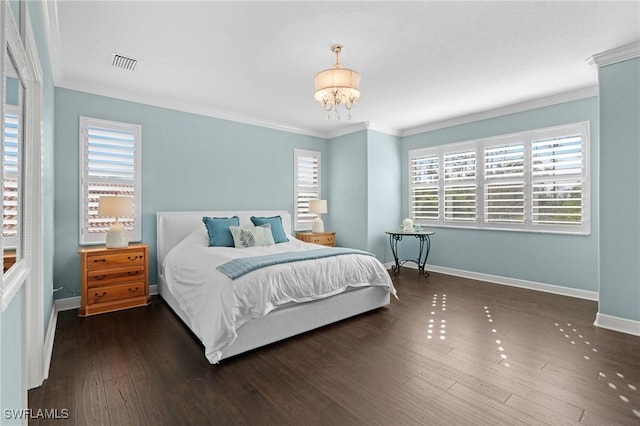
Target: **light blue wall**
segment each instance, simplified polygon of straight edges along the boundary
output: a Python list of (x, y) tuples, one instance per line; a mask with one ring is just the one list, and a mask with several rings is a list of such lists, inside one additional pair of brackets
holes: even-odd
[(396, 137), (370, 130), (367, 133), (367, 187), (368, 191), (367, 206), (367, 225), (368, 243), (367, 250), (375, 253), (382, 262), (389, 262), (393, 260), (390, 248), (388, 237), (383, 231), (398, 228), (400, 224), (402, 211), (401, 172), (401, 160), (400, 139)]
[(640, 103), (640, 58), (613, 64), (599, 68), (599, 83), (601, 144), (600, 209), (601, 216), (600, 285), (599, 313), (632, 320), (640, 321)]
[(2, 368), (0, 368), (0, 423), (4, 425), (7, 424), (21, 424), (20, 421), (13, 419), (5, 419), (4, 414), (4, 409), (19, 409), (26, 408), (28, 402), (24, 400), (24, 393), (25, 385), (22, 378), (23, 362), (23, 358), (22, 337), (24, 332), (21, 321), (23, 306), (23, 295), (21, 289), (16, 295), (10, 304), (0, 315), (0, 359), (2, 362)]
[(367, 137), (366, 130), (353, 133), (328, 140), (329, 151), (328, 160), (330, 173), (322, 180), (329, 183), (328, 202), (328, 212), (329, 222), (325, 225), (325, 229), (336, 232), (337, 245), (356, 248), (366, 250), (368, 245), (367, 236)]
[(400, 173), (400, 147), (399, 138), (367, 129), (335, 138), (329, 140), (329, 166), (330, 174), (328, 178), (330, 185), (328, 205), (330, 225), (325, 229), (335, 231), (338, 245), (356, 248), (373, 252), (383, 263), (392, 259), (385, 230), (397, 227), (400, 219), (401, 184)]
[[(156, 212), (170, 210), (227, 210), (272, 209), (293, 211), (294, 199), (293, 190), (294, 148), (320, 151), (323, 158), (327, 157), (327, 145), (324, 139), (254, 126), (64, 89), (56, 88), (55, 99), (55, 132), (56, 136), (55, 157), (55, 249), (54, 274), (55, 285), (66, 287), (55, 297), (64, 298), (79, 294), (78, 226), (79, 216), (79, 117), (83, 116), (139, 124), (142, 128), (142, 235), (144, 242), (151, 245), (150, 262), (150, 284), (157, 284), (156, 243)], [(321, 174), (329, 173), (323, 161)]]
[[(480, 138), (583, 121), (591, 121), (590, 162), (591, 180), (591, 235), (579, 236), (500, 231), (435, 228), (436, 234), (432, 239), (432, 248), (428, 264), (468, 271), (592, 291), (598, 291), (598, 215), (597, 191), (599, 170), (598, 97), (584, 99), (532, 110), (409, 136), (402, 138), (402, 169), (403, 217), (407, 217), (409, 212), (408, 175), (408, 151), (412, 149), (473, 140)], [(403, 241), (399, 249), (403, 258), (414, 258), (417, 251), (417, 242)]]

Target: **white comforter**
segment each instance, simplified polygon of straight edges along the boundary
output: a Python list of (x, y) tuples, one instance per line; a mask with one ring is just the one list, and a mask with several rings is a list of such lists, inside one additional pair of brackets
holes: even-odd
[(175, 246), (166, 256), (163, 266), (167, 286), (190, 321), (189, 326), (204, 344), (206, 357), (212, 363), (218, 363), (224, 351), (237, 339), (236, 330), (250, 319), (263, 316), (279, 306), (291, 302), (305, 302), (331, 296), (343, 292), (349, 287), (382, 286), (395, 295), (396, 291), (383, 265), (373, 256), (351, 254), (270, 266), (247, 274), (232, 281), (215, 267), (237, 257), (247, 257), (302, 250), (319, 249), (318, 245), (306, 243), (289, 236), (289, 242), (271, 246), (246, 248), (209, 247), (206, 232), (196, 231)]

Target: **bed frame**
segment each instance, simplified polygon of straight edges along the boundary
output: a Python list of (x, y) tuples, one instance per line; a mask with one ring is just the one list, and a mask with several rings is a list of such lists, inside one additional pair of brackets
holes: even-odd
[[(290, 304), (271, 312), (263, 318), (250, 320), (237, 330), (238, 338), (222, 355), (223, 359), (332, 323), (390, 304), (390, 293), (383, 287), (364, 287), (345, 292), (325, 299), (299, 304)], [(167, 288), (163, 267), (164, 259), (169, 250), (196, 229), (204, 226), (202, 220), (202, 216), (217, 217), (239, 216), (241, 225), (250, 223), (250, 216), (281, 216), (286, 234), (291, 235), (291, 215), (286, 211), (175, 211), (171, 212), (157, 212), (157, 246), (159, 289), (160, 295), (189, 328), (192, 328), (188, 318), (177, 301)]]

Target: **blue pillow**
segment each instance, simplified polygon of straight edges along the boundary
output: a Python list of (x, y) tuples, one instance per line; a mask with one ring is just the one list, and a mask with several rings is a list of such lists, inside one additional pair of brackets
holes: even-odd
[(201, 218), (207, 229), (209, 237), (209, 247), (235, 247), (233, 237), (229, 228), (231, 226), (239, 226), (239, 217), (237, 216), (227, 218), (205, 217)]
[(271, 225), (271, 230), (275, 244), (289, 241), (284, 230), (281, 217), (280, 215), (272, 217), (257, 217), (253, 216), (250, 218), (252, 223), (256, 226), (267, 224)]

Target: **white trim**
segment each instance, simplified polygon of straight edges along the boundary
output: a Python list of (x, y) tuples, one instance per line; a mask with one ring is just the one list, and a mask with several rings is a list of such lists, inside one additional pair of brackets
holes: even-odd
[(66, 311), (80, 308), (81, 299), (80, 295), (74, 297), (59, 299), (54, 300), (54, 309), (58, 312)]
[(640, 57), (640, 42), (637, 41), (626, 45), (593, 55), (591, 58), (587, 59), (587, 63), (595, 67), (601, 67)]
[(378, 132), (386, 134), (393, 136), (400, 137), (402, 133), (399, 129), (374, 124), (368, 121), (357, 123), (338, 129), (333, 130), (328, 132), (325, 136), (327, 139), (331, 139), (369, 129)]
[[(596, 301), (598, 300), (598, 292), (567, 287), (531, 281), (476, 272), (432, 265), (428, 265), (424, 268), (429, 271), (476, 280), (483, 281), (496, 284), (533, 290), (582, 299)], [(407, 264), (402, 267), (417, 269), (417, 265)], [(394, 263), (388, 263), (384, 265), (389, 269)]]
[[(73, 297), (60, 299), (55, 300), (55, 308), (57, 312), (72, 310), (80, 308), (81, 300), (81, 296), (77, 296)], [(158, 285), (154, 284), (149, 286), (149, 295), (155, 295), (159, 294), (158, 289)]]
[(41, 3), (40, 7), (42, 14), (43, 23), (45, 27), (45, 37), (50, 60), (54, 83), (56, 87), (61, 79), (63, 67), (61, 48), (58, 12), (58, 1), (46, 1)]
[(631, 320), (623, 318), (602, 314), (598, 312), (595, 320), (594, 325), (598, 327), (633, 335), (640, 336), (640, 321)]
[(450, 127), (502, 116), (549, 106), (582, 99), (598, 96), (598, 86), (594, 85), (570, 91), (506, 106), (436, 122), (425, 124), (420, 126), (407, 129), (401, 132), (400, 136), (404, 137)]
[(49, 319), (47, 330), (44, 341), (43, 354), (43, 380), (47, 379), (49, 374), (50, 366), (51, 361), (57, 323), (58, 313), (59, 311), (55, 303), (52, 307)]
[(44, 334), (43, 316), (44, 312), (44, 215), (43, 192), (44, 173), (43, 168), (43, 104), (44, 100), (43, 83), (43, 73), (39, 60), (35, 37), (29, 15), (28, 8), (25, 8), (25, 35), (24, 40), (28, 62), (32, 68), (33, 78), (31, 95), (28, 100), (30, 122), (26, 124), (30, 127), (31, 142), (28, 147), (29, 151), (25, 186), (28, 202), (26, 206), (30, 210), (29, 227), (31, 262), (31, 274), (25, 287), (25, 318), (27, 379), (26, 383), (28, 390), (41, 385), (45, 377), (44, 365), (45, 355), (43, 350)]

